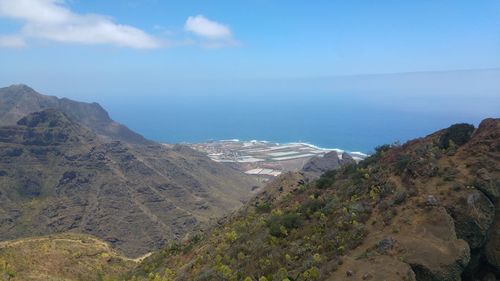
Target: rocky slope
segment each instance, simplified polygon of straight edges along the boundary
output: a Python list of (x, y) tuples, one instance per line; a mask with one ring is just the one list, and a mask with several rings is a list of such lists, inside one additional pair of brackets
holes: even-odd
[(275, 181), (238, 213), (224, 219), (206, 233), (187, 239), (181, 244), (173, 244), (147, 259), (132, 276), (132, 280), (317, 280), (416, 280), (420, 281), (457, 280), (497, 280), (500, 273), (500, 119), (485, 119), (477, 129), (468, 124), (457, 124), (428, 136), (408, 142), (401, 146), (386, 145), (378, 148), (375, 154), (356, 165), (347, 165), (336, 171), (327, 172), (317, 181), (308, 182), (301, 173), (287, 174)]
[(0, 88), (0, 126), (11, 125), (15, 125), (18, 120), (28, 114), (51, 108), (60, 110), (73, 120), (86, 126), (103, 137), (110, 140), (117, 140), (135, 144), (145, 144), (152, 143), (140, 135), (130, 130), (125, 126), (116, 122), (111, 119), (106, 111), (98, 103), (87, 103), (74, 101), (66, 98), (60, 99), (56, 97), (43, 95), (38, 93), (28, 86), (21, 84), (3, 88)]
[(239, 172), (212, 161), (203, 155), (183, 146), (166, 147), (158, 144), (130, 146), (126, 143), (115, 141), (111, 142), (82, 125), (62, 111), (55, 109), (49, 109), (26, 116), (15, 125), (0, 127), (0, 239), (4, 240), (65, 232), (74, 232), (91, 234), (106, 241), (129, 256), (136, 256), (161, 247), (168, 241), (182, 238), (197, 227), (240, 206), (250, 196), (253, 180)]

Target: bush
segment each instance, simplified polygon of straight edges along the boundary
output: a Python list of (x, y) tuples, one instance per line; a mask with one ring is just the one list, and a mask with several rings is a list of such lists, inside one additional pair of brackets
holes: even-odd
[(474, 126), (466, 123), (459, 124), (455, 124), (449, 127), (444, 133), (441, 137), (439, 141), (439, 147), (442, 149), (446, 149), (450, 147), (450, 144), (454, 144), (460, 146), (468, 142), (471, 136), (474, 131)]
[(299, 228), (302, 224), (302, 217), (299, 215), (295, 213), (289, 213), (279, 216), (273, 216), (269, 221), (268, 226), (270, 230), (270, 234), (276, 237), (281, 237), (285, 236), (284, 232), (282, 228), (283, 227), (288, 230), (293, 229)]
[(398, 205), (402, 204), (407, 199), (408, 195), (407, 191), (405, 190), (400, 190), (396, 192), (394, 197), (393, 200), (393, 204)]
[(256, 204), (256, 211), (260, 213), (266, 213), (270, 212), (271, 208), (270, 204), (266, 202), (264, 203), (259, 202), (259, 203)]
[(301, 226), (302, 224), (302, 218), (297, 214), (293, 213), (289, 213), (282, 216), (282, 218), (281, 218), (283, 226), (284, 226), (288, 229), (297, 228)]
[(325, 203), (322, 201), (318, 199), (310, 199), (306, 201), (305, 201), (300, 208), (300, 212), (303, 213), (313, 213), (319, 210), (325, 206)]
[(405, 155), (399, 155), (394, 165), (397, 174), (400, 175), (402, 174), (407, 167), (410, 162), (411, 158), (409, 156)]
[(320, 189), (324, 189), (332, 186), (335, 180), (336, 172), (337, 171), (333, 170), (325, 173), (316, 181), (316, 187)]
[(445, 181), (453, 181), (458, 173), (458, 170), (452, 167), (445, 167), (443, 172), (442, 176)]
[(394, 146), (390, 144), (385, 144), (383, 145), (377, 146), (375, 149), (376, 153), (381, 153), (385, 152), (389, 150)]

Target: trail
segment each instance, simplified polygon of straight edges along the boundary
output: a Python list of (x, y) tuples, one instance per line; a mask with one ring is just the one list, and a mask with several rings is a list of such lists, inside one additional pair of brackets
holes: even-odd
[(130, 261), (138, 264), (153, 254), (150, 252), (136, 258), (130, 258), (120, 254), (113, 249), (108, 243), (92, 237), (77, 237), (73, 238), (67, 237), (62, 238), (52, 237), (37, 237), (35, 238), (24, 238), (17, 240), (13, 240), (0, 242), (0, 248), (4, 248), (13, 247), (23, 244), (27, 243), (46, 242), (55, 242), (60, 241), (74, 243), (78, 243), (84, 245), (90, 243), (87, 241), (91, 240), (93, 244), (102, 248), (116, 257), (126, 261)]

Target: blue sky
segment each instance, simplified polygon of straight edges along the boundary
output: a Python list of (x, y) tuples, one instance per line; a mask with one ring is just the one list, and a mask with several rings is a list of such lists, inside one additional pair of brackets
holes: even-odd
[[(0, 0), (4, 2), (34, 1), (62, 7), (79, 16), (93, 14), (109, 17), (113, 24), (133, 27), (161, 43), (151, 48), (139, 48), (110, 43), (84, 43), (44, 38), (43, 28), (35, 28), (34, 35), (24, 35), (22, 46), (0, 48), (0, 59), (4, 67), (0, 70), (0, 83), (21, 82), (38, 84), (42, 87), (51, 89), (44, 80), (63, 80), (69, 82), (73, 80), (92, 79), (98, 84), (106, 82), (118, 84), (123, 78), (129, 86), (170, 81), (229, 79), (309, 77), (367, 73), (390, 73), (420, 71), (493, 68), (500, 66), (500, 1), (432, 1), (280, 1), (264, 0), (242, 1), (188, 1), (130, 0), (123, 1), (69, 0)], [(186, 19), (201, 15), (210, 22), (229, 28), (231, 42), (223, 38), (214, 44), (202, 36), (186, 30)], [(26, 17), (9, 15), (5, 10), (0, 16), (0, 36), (16, 37), (33, 20)]]

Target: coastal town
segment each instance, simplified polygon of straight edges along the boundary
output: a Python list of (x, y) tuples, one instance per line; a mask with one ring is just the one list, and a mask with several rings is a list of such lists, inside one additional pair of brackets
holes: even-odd
[[(316, 156), (321, 157), (327, 153), (332, 151), (336, 151), (340, 157), (344, 151), (339, 149), (326, 149), (317, 147), (307, 143), (291, 143), (283, 144), (254, 140), (250, 141), (230, 140), (221, 140), (189, 145), (194, 149), (202, 152), (208, 155), (213, 161), (226, 163), (250, 175), (257, 176), (265, 180), (274, 177), (278, 176), (284, 172), (291, 171), (298, 171), (312, 158)], [(354, 160), (359, 161), (365, 158), (365, 154), (358, 152), (347, 152)]]

